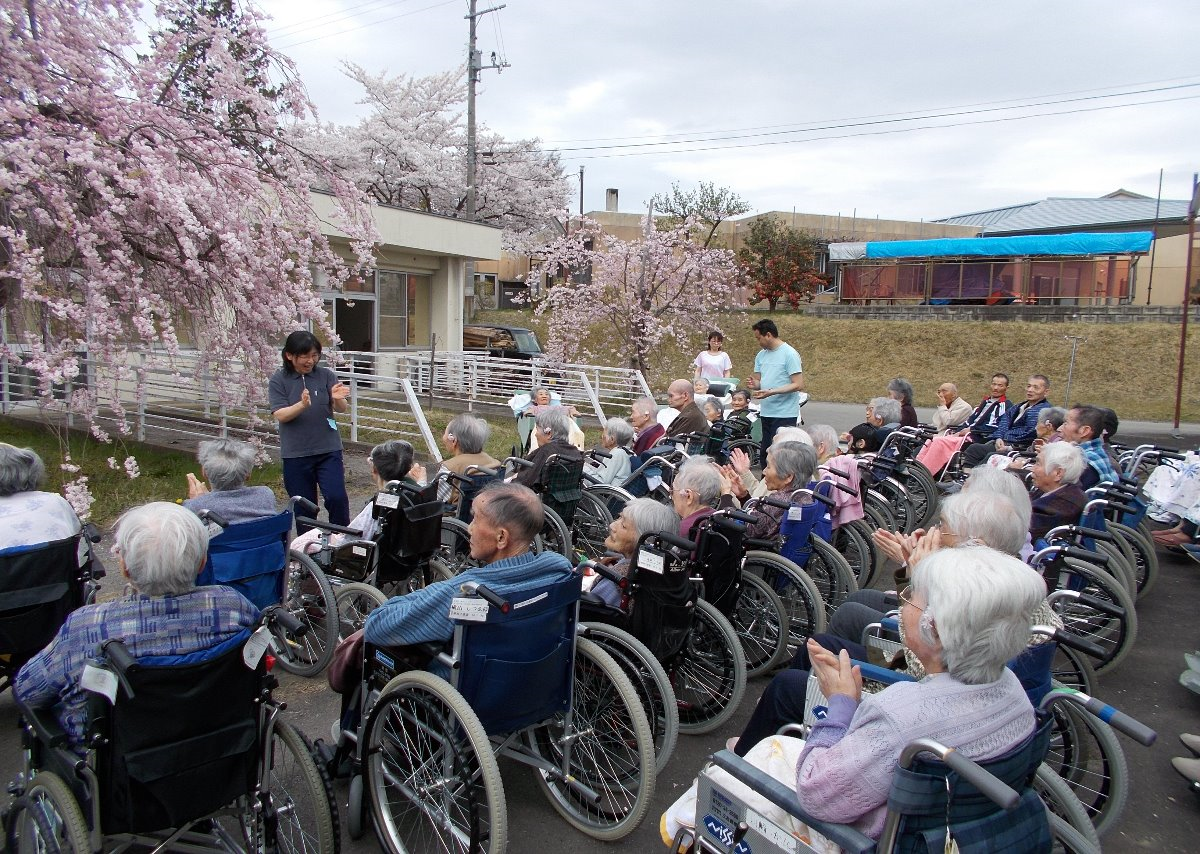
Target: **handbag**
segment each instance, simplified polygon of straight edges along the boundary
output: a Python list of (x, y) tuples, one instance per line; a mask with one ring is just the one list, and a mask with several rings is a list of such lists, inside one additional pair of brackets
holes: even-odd
[(335, 692), (344, 694), (355, 689), (361, 683), (363, 674), (364, 636), (364, 629), (359, 629), (339, 642), (335, 649), (327, 671), (328, 684)]

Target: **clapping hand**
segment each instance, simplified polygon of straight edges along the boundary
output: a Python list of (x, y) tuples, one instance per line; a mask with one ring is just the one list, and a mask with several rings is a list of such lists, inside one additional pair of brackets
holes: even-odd
[(739, 475), (750, 471), (751, 463), (749, 456), (740, 448), (735, 448), (730, 451), (730, 464), (735, 472)]
[(862, 691), (861, 667), (852, 664), (849, 654), (844, 648), (837, 656), (823, 647), (815, 640), (810, 638), (807, 645), (812, 673), (816, 676), (822, 693), (828, 698), (841, 694), (849, 697), (856, 702), (860, 702)]
[[(350, 388), (345, 383), (339, 382), (330, 389), (331, 400), (346, 400), (350, 395)], [(306, 397), (308, 393), (306, 388), (304, 394)]]
[(299, 402), (301, 403), (304, 408), (308, 408), (311, 404), (311, 398), (310, 393), (306, 387), (302, 391)]
[(188, 487), (188, 499), (194, 499), (209, 492), (207, 486), (192, 473), (188, 472), (186, 476)]

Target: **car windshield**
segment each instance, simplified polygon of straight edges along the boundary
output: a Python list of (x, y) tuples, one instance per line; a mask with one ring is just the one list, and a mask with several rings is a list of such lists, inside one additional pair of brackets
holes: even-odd
[(534, 332), (521, 332), (515, 331), (512, 333), (516, 342), (518, 351), (525, 353), (541, 353), (542, 350)]

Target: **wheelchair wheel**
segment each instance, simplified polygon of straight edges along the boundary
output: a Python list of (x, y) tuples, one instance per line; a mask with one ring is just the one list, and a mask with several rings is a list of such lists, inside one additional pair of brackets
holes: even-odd
[(871, 491), (877, 492), (892, 512), (897, 526), (897, 533), (911, 534), (919, 525), (920, 519), (908, 491), (899, 481), (892, 477), (886, 477), (874, 484)]
[(1101, 847), (1092, 845), (1087, 835), (1082, 833), (1060, 816), (1050, 811), (1048, 818), (1052, 839), (1052, 853), (1057, 854), (1101, 854)]
[(1096, 675), (1090, 659), (1083, 653), (1059, 643), (1051, 667), (1051, 675), (1054, 682), (1060, 685), (1078, 690), (1090, 695), (1094, 694)]
[(676, 699), (668, 677), (660, 662), (646, 646), (624, 630), (602, 623), (584, 623), (584, 632), (586, 637), (610, 655), (630, 680), (641, 701), (649, 724), (654, 745), (656, 771), (661, 773), (672, 755), (679, 733), (679, 715)]
[(858, 585), (854, 574), (846, 560), (828, 543), (814, 534), (810, 534), (810, 543), (812, 551), (804, 570), (814, 583), (822, 596), (828, 620), (840, 605), (844, 603), (850, 594), (858, 590)]
[(464, 854), (500, 854), (507, 845), (507, 819), (502, 780), (487, 734), (463, 697), (442, 679), (423, 671), (410, 671), (393, 678), (385, 687), (365, 727), (366, 786), (377, 836), (382, 849), (393, 854), (440, 851)]
[(737, 711), (744, 695), (746, 679), (745, 655), (732, 624), (705, 600), (697, 600), (691, 629), (684, 647), (668, 669), (678, 703), (681, 732), (693, 735), (707, 733), (719, 727)]
[(772, 552), (748, 551), (743, 566), (743, 575), (753, 575), (762, 579), (778, 595), (788, 616), (787, 654), (792, 654), (812, 636), (825, 631), (827, 623), (825, 606), (820, 593), (811, 578), (796, 564)]
[(1054, 721), (1049, 751), (1045, 761), (1070, 787), (1085, 809), (1099, 836), (1103, 837), (1119, 820), (1128, 797), (1129, 787), (1129, 773), (1125, 756), (1118, 740), (1111, 727), (1071, 701), (1053, 706)]
[(604, 542), (608, 535), (613, 518), (605, 501), (588, 490), (584, 490), (576, 508), (575, 514), (571, 527), (571, 535), (576, 548), (588, 559), (597, 559), (605, 554)]
[(1066, 630), (1091, 640), (1105, 650), (1104, 658), (1094, 663), (1095, 675), (1102, 675), (1114, 669), (1124, 658), (1132, 648), (1137, 636), (1138, 622), (1134, 602), (1122, 584), (1102, 569), (1074, 558), (1065, 558), (1066, 563), (1084, 582), (1083, 593), (1119, 606), (1124, 613), (1120, 616), (1106, 614), (1082, 603), (1068, 600), (1057, 606)]
[(736, 605), (729, 619), (742, 645), (746, 660), (747, 678), (755, 677), (768, 671), (780, 659), (786, 655), (788, 615), (781, 599), (767, 583), (753, 574), (742, 573), (742, 588)]
[(901, 532), (901, 527), (898, 522), (894, 511), (877, 491), (871, 490), (866, 490), (864, 500), (864, 515), (876, 529), (883, 529), (899, 533)]
[(583, 490), (585, 494), (589, 494), (603, 502), (611, 517), (615, 519), (633, 497), (628, 491), (616, 485), (598, 483), (596, 484), (586, 484)]
[(574, 561), (574, 554), (572, 548), (572, 538), (568, 527), (557, 513), (548, 507), (544, 507), (544, 524), (539, 534), (535, 539), (534, 550), (539, 553), (543, 551), (555, 552)]
[[(535, 780), (554, 808), (569, 824), (592, 838), (607, 841), (621, 840), (637, 827), (648, 810), (654, 793), (656, 777), (653, 739), (636, 690), (617, 663), (597, 645), (582, 637), (576, 643), (573, 696), (570, 714), (526, 732), (527, 746), (558, 769), (556, 774), (534, 767)], [(600, 798), (588, 797), (573, 785), (577, 781)]]
[(335, 596), (338, 614), (339, 636), (343, 639), (362, 628), (369, 613), (387, 601), (387, 596), (375, 587), (361, 582), (353, 582), (337, 586)]
[(268, 758), (266, 789), (270, 796), (271, 807), (261, 821), (276, 821), (275, 837), (280, 854), (335, 854), (340, 849), (337, 819), (338, 811), (330, 782), (313, 758), (311, 745), (303, 735), (288, 723), (277, 720), (274, 724)]
[(339, 638), (338, 608), (336, 599), (328, 579), (308, 555), (292, 550), (289, 554), (284, 607), (308, 627), (308, 631), (298, 639), (285, 641), (277, 661), (280, 667), (293, 674), (309, 677), (319, 674), (329, 663)]
[(916, 527), (927, 527), (937, 514), (939, 493), (931, 475), (925, 467), (919, 463), (913, 461), (906, 464), (903, 476), (900, 481), (908, 493), (908, 497), (914, 512)]
[(7, 817), (5, 832), (7, 851), (13, 854), (85, 854), (90, 851), (89, 832), (83, 813), (68, 785), (58, 775), (48, 772), (37, 772), (26, 787), (22, 796), (15, 801)]
[(1132, 557), (1136, 590), (1136, 598), (1140, 598), (1148, 593), (1157, 580), (1159, 569), (1157, 554), (1154, 544), (1137, 529), (1119, 523), (1109, 522), (1107, 526), (1111, 532), (1121, 537), (1128, 546)]
[(731, 441), (726, 452), (727, 454), (735, 449), (739, 449), (746, 453), (753, 464), (759, 460), (761, 449), (760, 444), (748, 438), (743, 438)]
[(1123, 550), (1125, 544), (1110, 543), (1102, 541), (1096, 541), (1094, 550), (1108, 558), (1108, 562), (1104, 569), (1107, 573), (1120, 582), (1132, 600), (1136, 598), (1137, 588), (1132, 553), (1126, 555)]
[(1075, 847), (1078, 843), (1072, 837), (1063, 844), (1055, 846), (1055, 851), (1069, 852), (1078, 850), (1091, 850), (1099, 852), (1101, 848), (1099, 838), (1086, 811), (1068, 784), (1052, 769), (1044, 763), (1038, 767), (1032, 784), (1048, 810), (1052, 818), (1057, 818), (1071, 829), (1089, 847), (1081, 849)]
[(864, 535), (863, 529), (852, 523), (846, 523), (834, 530), (832, 544), (846, 561), (855, 577), (859, 589), (870, 586), (874, 576), (875, 560), (874, 547), (868, 535)]
[(437, 562), (442, 571), (449, 572), (452, 577), (478, 565), (470, 556), (468, 524), (451, 517), (443, 517), (441, 525), (441, 546), (433, 559)]

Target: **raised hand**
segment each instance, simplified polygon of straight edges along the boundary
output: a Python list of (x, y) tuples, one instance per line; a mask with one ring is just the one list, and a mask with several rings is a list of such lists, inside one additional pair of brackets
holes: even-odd
[[(331, 398), (334, 400), (343, 400), (348, 398), (350, 394), (350, 388), (345, 383), (339, 382), (333, 386), (330, 391)], [(307, 395), (307, 388), (304, 393)]]
[(307, 388), (304, 388), (300, 397), (299, 401), (304, 408), (308, 408), (311, 404), (311, 397), (309, 392)]
[(816, 640), (809, 638), (807, 644), (812, 672), (817, 678), (822, 692), (827, 698), (839, 694), (847, 696), (856, 702), (860, 701), (862, 690), (861, 667), (852, 664), (849, 654), (844, 648), (837, 656), (824, 648)]
[(751, 463), (749, 456), (740, 448), (734, 448), (730, 453), (730, 463), (734, 471), (738, 473), (739, 475), (750, 471)]
[(188, 487), (188, 499), (194, 499), (209, 492), (207, 486), (192, 473), (188, 472), (186, 476)]

